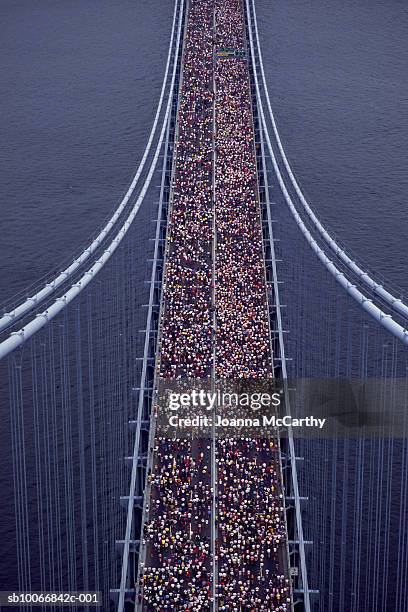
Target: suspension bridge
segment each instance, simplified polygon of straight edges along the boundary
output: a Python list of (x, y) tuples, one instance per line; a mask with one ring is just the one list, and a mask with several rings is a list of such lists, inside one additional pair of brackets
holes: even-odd
[[(16, 539), (13, 556), (19, 590), (103, 590), (104, 609), (293, 610), (360, 610), (362, 599), (380, 610), (387, 596), (379, 585), (393, 546), (391, 508), (396, 479), (400, 484), (398, 518), (406, 513), (407, 495), (404, 476), (393, 478), (394, 459), (407, 456), (407, 449), (383, 442), (380, 449), (359, 440), (355, 450), (356, 466), (353, 525), (348, 525), (347, 443), (323, 442), (324, 449), (297, 440), (290, 426), (284, 438), (275, 431), (269, 440), (219, 440), (213, 431), (205, 439), (157, 436), (159, 383), (194, 378), (216, 386), (220, 379), (280, 380), (287, 410), (290, 414), (290, 377), (310, 375), (289, 336), (305, 325), (304, 278), (318, 267), (336, 298), (327, 311), (325, 331), (316, 311), (305, 333), (323, 337), (325, 371), (315, 367), (320, 376), (405, 376), (408, 306), (401, 293), (371, 273), (329, 232), (305, 197), (287, 157), (272, 108), (262, 55), (255, 0), (175, 0), (167, 59), (159, 101), (144, 154), (126, 193), (101, 230), (68, 265), (5, 307), (0, 318), (0, 354), (4, 395), (11, 408), (11, 450)], [(365, 495), (370, 501), (370, 525), (379, 535), (370, 577), (361, 588)], [(399, 525), (393, 609), (406, 609), (404, 569), (408, 567), (405, 526)], [(291, 316), (282, 300), (286, 269), (299, 293)], [(303, 242), (284, 261), (279, 255), (292, 234)], [(365, 453), (378, 460), (381, 469), (364, 476)], [(253, 516), (271, 518), (256, 534), (246, 528)], [(333, 506), (340, 477), (337, 470), (344, 470), (340, 503)], [(314, 460), (324, 466), (315, 483), (311, 471)], [(148, 249), (148, 279), (139, 266)], [(261, 506), (255, 488), (261, 483), (266, 502)], [(241, 495), (229, 496), (241, 481), (246, 483)], [(316, 290), (320, 306), (333, 299)], [(306, 271), (301, 260), (305, 251), (312, 262)], [(383, 475), (387, 484), (384, 500), (379, 493)], [(246, 536), (256, 542), (255, 548), (245, 544)], [(287, 230), (277, 218), (286, 214)], [(327, 511), (332, 513), (333, 525), (327, 525)], [(239, 571), (229, 561), (235, 553)]]

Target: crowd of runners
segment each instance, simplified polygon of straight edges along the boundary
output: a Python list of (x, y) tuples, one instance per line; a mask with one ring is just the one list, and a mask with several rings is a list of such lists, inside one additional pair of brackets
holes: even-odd
[[(216, 370), (218, 376), (229, 379), (246, 377), (263, 380), (273, 377), (267, 297), (260, 214), (257, 190), (257, 174), (247, 58), (226, 56), (217, 60), (215, 68), (216, 158), (215, 171), (215, 212), (217, 232), (216, 289), (217, 334), (216, 339)], [(219, 610), (289, 610), (291, 602), (287, 571), (285, 515), (277, 440), (220, 438), (217, 443), (218, 548), (218, 585), (217, 594)], [(240, 0), (215, 0), (216, 48), (242, 51), (245, 46), (243, 11)]]
[(213, 0), (193, 0), (190, 5), (183, 60), (184, 65), (179, 104), (174, 176), (168, 230), (168, 248), (166, 266), (166, 283), (164, 289), (164, 312), (162, 317), (160, 374), (167, 378), (198, 377), (211, 376), (213, 326), (211, 310), (212, 298), (212, 247), (213, 233), (212, 156), (213, 112)]
[(155, 450), (156, 459), (154, 470), (148, 477), (151, 489), (150, 504), (146, 511), (149, 518), (144, 529), (144, 544), (148, 544), (148, 558), (139, 589), (140, 599), (148, 610), (208, 610), (210, 605), (211, 573), (212, 566), (210, 556), (211, 505), (210, 472), (206, 441), (172, 440), (157, 438)]
[(269, 378), (272, 374), (266, 292), (259, 207), (257, 200), (257, 180), (254, 150), (250, 94), (246, 59), (232, 57), (218, 58), (214, 52), (223, 47), (244, 47), (242, 14), (239, 0), (198, 0), (190, 2), (190, 17), (187, 31), (176, 143), (176, 156), (168, 234), (168, 245), (160, 353), (160, 374), (167, 378), (202, 378), (211, 375), (215, 342), (215, 367), (218, 378)]
[[(216, 190), (215, 211), (217, 234), (216, 265), (216, 316), (217, 324), (216, 347), (216, 372), (219, 378), (257, 378), (266, 379), (272, 377), (270, 338), (259, 202), (257, 198), (257, 179), (247, 59), (227, 57), (216, 62), (215, 74), (216, 148), (215, 179)], [(218, 47), (244, 44), (241, 4), (236, 0), (216, 0), (216, 34)]]
[(285, 573), (285, 545), (286, 529), (277, 450), (274, 440), (246, 439), (220, 439), (217, 443), (217, 458), (219, 558), (218, 563), (218, 609), (226, 612), (232, 610), (282, 611), (290, 609), (290, 599), (289, 586)]
[[(180, 97), (166, 259), (165, 282), (157, 373), (165, 379), (187, 378), (268, 379), (273, 375), (259, 205), (257, 198), (257, 178), (247, 61), (243, 54), (245, 42), (241, 0), (189, 0), (189, 13), (183, 59), (184, 66)], [(268, 610), (285, 611), (290, 609), (290, 590), (287, 578), (286, 531), (279, 457), (277, 440), (235, 439), (219, 437), (216, 443), (215, 464), (211, 459), (214, 440), (155, 438), (153, 471), (148, 475), (150, 494), (143, 533), (146, 556), (139, 575), (138, 594), (144, 610), (212, 610), (233, 611)], [(240, 55), (220, 57), (217, 52), (223, 48), (240, 50)]]

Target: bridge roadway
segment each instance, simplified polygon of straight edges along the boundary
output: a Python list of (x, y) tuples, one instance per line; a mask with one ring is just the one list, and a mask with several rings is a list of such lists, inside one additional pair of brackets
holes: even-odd
[[(156, 378), (172, 381), (188, 378), (202, 379), (214, 387), (218, 380), (269, 379), (273, 378), (273, 357), (270, 339), (267, 291), (261, 225), (243, 8), (241, 0), (189, 0), (185, 32), (166, 250), (163, 295), (160, 317)], [(288, 576), (287, 537), (278, 439), (273, 436), (267, 440), (217, 437), (214, 432), (209, 437), (161, 438), (151, 431), (154, 452), (146, 493), (138, 579), (136, 609), (143, 610), (290, 610), (293, 606)], [(235, 54), (220, 54), (225, 48), (240, 51)], [(218, 406), (219, 414), (226, 408)]]

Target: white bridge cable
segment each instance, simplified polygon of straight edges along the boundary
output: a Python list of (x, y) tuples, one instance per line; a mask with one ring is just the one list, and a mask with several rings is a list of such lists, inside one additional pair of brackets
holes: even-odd
[(159, 100), (154, 120), (146, 147), (142, 158), (130, 185), (117, 209), (98, 235), (86, 249), (63, 271), (34, 295), (28, 298), (22, 303), (9, 312), (4, 313), (0, 320), (0, 333), (13, 324), (49, 297), (77, 271), (91, 256), (98, 248), (115, 225), (121, 214), (129, 202), (139, 180), (143, 170), (150, 151), (157, 127), (162, 108), (167, 83), (175, 30), (178, 0), (175, 0), (172, 27), (166, 66)]
[[(96, 276), (109, 260), (120, 244), (127, 233), (143, 201), (151, 182), (152, 177), (156, 167), (162, 145), (171, 108), (177, 65), (177, 58), (180, 40), (180, 29), (181, 19), (180, 17), (175, 52), (175, 56), (172, 76), (165, 115), (155, 153), (142, 189), (126, 220), (117, 234), (98, 260), (95, 261), (90, 269), (86, 271), (78, 281), (72, 285), (68, 291), (58, 298), (44, 311), (38, 314), (32, 320), (19, 330), (11, 333), (7, 339), (0, 343), (0, 360), (19, 347), (27, 340), (44, 327), (54, 318), (71, 302), (78, 296), (81, 292)], [(176, 0), (175, 4), (177, 8), (178, 0)]]
[(398, 323), (388, 314), (384, 312), (379, 308), (350, 281), (335, 265), (315, 240), (303, 221), (294, 205), (281, 174), (271, 142), (268, 131), (259, 87), (257, 72), (255, 61), (254, 48), (251, 24), (251, 18), (248, 1), (246, 0), (248, 13), (249, 25), (249, 34), (253, 66), (255, 84), (260, 115), (261, 115), (262, 125), (276, 176), (287, 204), (294, 218), (297, 225), (309, 244), (320, 260), (337, 281), (357, 303), (381, 325), (390, 332), (398, 339), (408, 346), (408, 331)]
[(384, 288), (383, 285), (377, 282), (353, 260), (346, 253), (335, 241), (321, 223), (306, 200), (300, 187), (293, 173), (283, 147), (277, 127), (270, 100), (265, 74), (259, 37), (255, 4), (255, 0), (252, 0), (253, 18), (260, 72), (269, 114), (275, 137), (284, 165), (294, 188), (300, 200), (305, 211), (315, 226), (320, 235), (333, 251), (352, 273), (356, 275), (361, 283), (363, 284), (386, 303), (395, 311), (404, 318), (408, 318), (408, 307), (401, 299), (396, 297)]

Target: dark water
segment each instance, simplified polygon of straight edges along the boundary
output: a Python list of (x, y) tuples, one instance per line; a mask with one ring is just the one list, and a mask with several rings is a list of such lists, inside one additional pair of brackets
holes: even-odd
[(93, 234), (117, 203), (128, 185), (143, 152), (157, 104), (166, 60), (173, 6), (172, 0), (58, 1), (3, 0), (0, 5), (0, 143), (0, 304), (34, 282), (58, 262), (64, 261)]
[(323, 0), (257, 1), (261, 40), (272, 102), (281, 136), (296, 175), (310, 202), (332, 230), (362, 261), (408, 291), (408, 251), (407, 247), (408, 213), (407, 199), (408, 183), (408, 82), (406, 76), (408, 68), (408, 4), (403, 0), (336, 0), (329, 2)]

